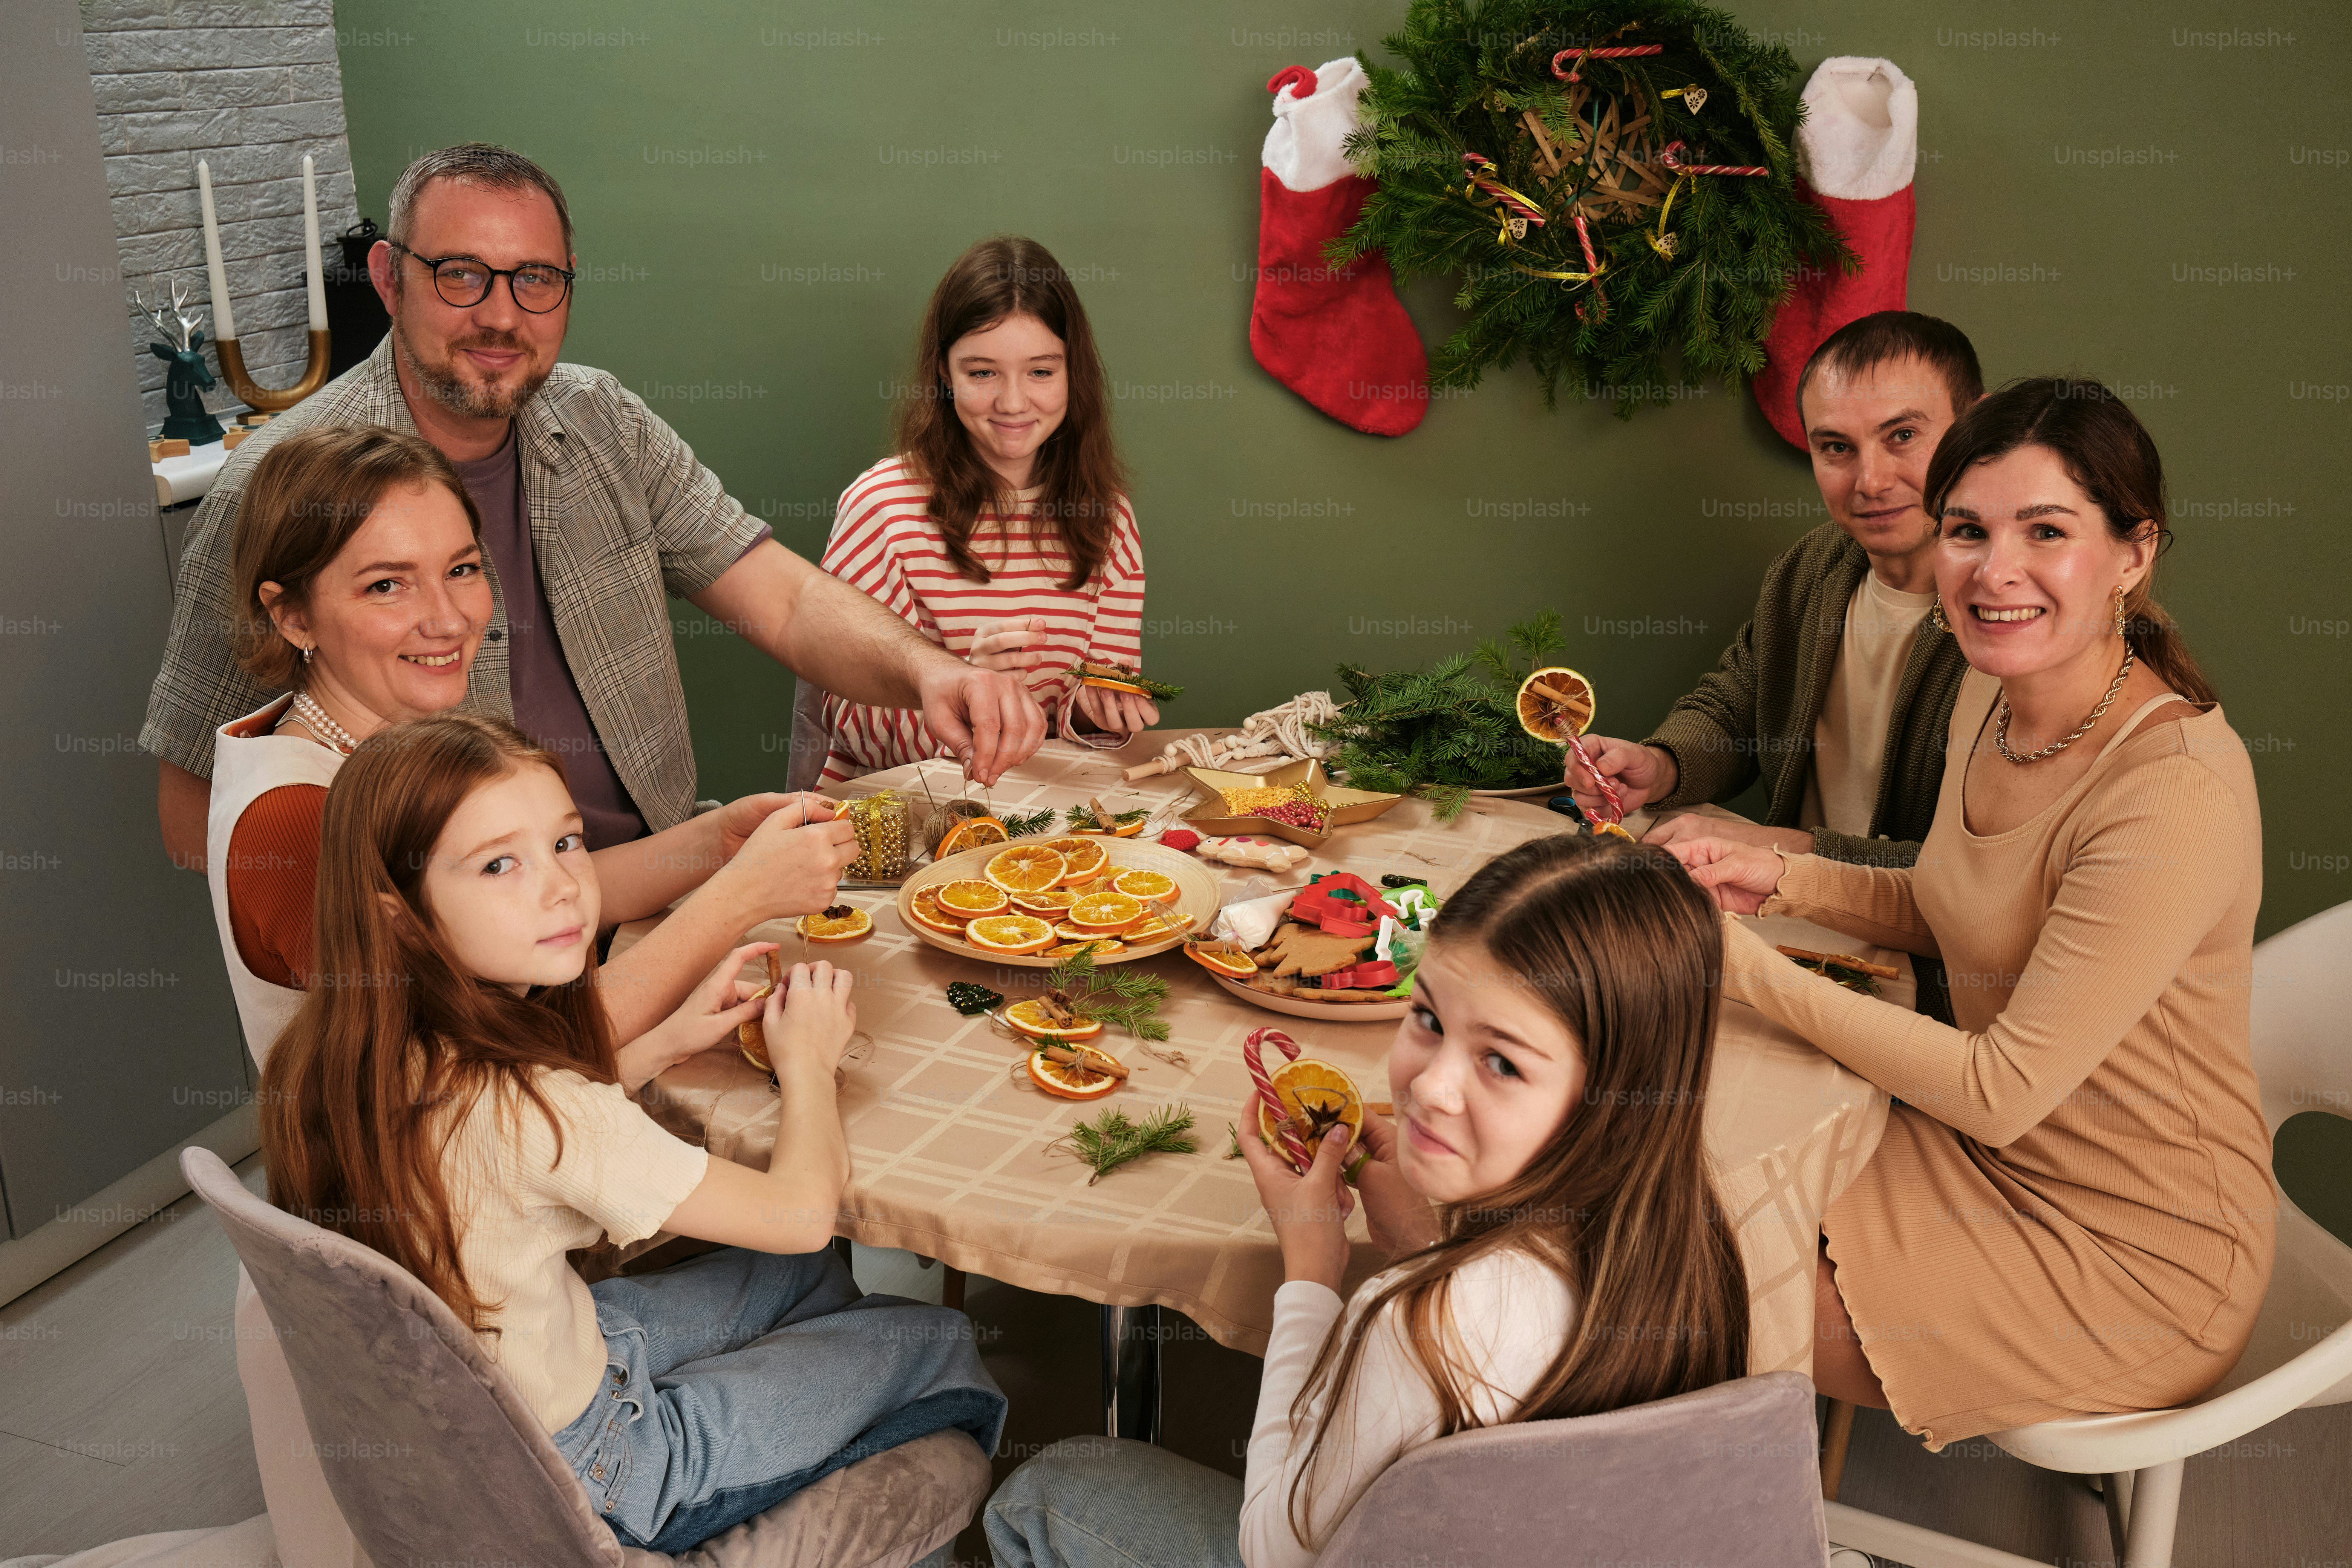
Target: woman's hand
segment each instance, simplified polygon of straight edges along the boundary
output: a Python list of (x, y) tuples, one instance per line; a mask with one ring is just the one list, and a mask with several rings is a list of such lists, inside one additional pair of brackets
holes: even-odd
[(1580, 738), (1586, 754), (1591, 759), (1592, 771), (1588, 772), (1572, 749), (1567, 754), (1563, 779), (1580, 809), (1590, 817), (1600, 811), (1604, 801), (1593, 780), (1593, 771), (1615, 784), (1625, 813), (1629, 816), (1645, 803), (1670, 795), (1679, 777), (1673, 756), (1662, 750), (1612, 738), (1587, 735)]
[(1037, 667), (1042, 658), (1042, 653), (1029, 650), (1029, 644), (1048, 630), (1045, 618), (1033, 616), (982, 622), (975, 631), (974, 639), (965, 656), (968, 662), (981, 668), (1000, 671), (1019, 671)]
[(1790, 854), (1813, 854), (1815, 841), (1810, 830), (1777, 828), (1688, 811), (1656, 824), (1643, 838), (1645, 844), (1671, 847), (1675, 843), (1706, 837), (1718, 838), (1735, 844), (1765, 848), (1777, 848)]
[(750, 999), (758, 987), (737, 978), (744, 964), (777, 948), (773, 942), (753, 942), (734, 949), (698, 983), (681, 1005), (652, 1030), (629, 1042), (616, 1053), (616, 1064), (624, 1089), (631, 1092), (678, 1062), (735, 1038), (738, 1027), (761, 1015), (761, 1002)]
[(1708, 890), (1720, 909), (1738, 915), (1754, 915), (1776, 889), (1785, 867), (1780, 854), (1771, 849), (1738, 844), (1717, 837), (1693, 837), (1664, 845), (1702, 889)]
[(1129, 736), (1158, 725), (1160, 713), (1152, 700), (1134, 693), (1081, 684), (1076, 692), (1076, 710), (1098, 730)]
[(1351, 1252), (1344, 1221), (1353, 1206), (1352, 1194), (1341, 1177), (1350, 1141), (1343, 1124), (1324, 1136), (1306, 1173), (1294, 1173), (1286, 1158), (1253, 1133), (1237, 1138), (1281, 1247), (1286, 1281), (1313, 1280), (1339, 1292)]
[(789, 1067), (798, 1067), (821, 1074), (829, 1084), (855, 1029), (854, 972), (820, 962), (793, 965), (784, 988), (766, 999), (762, 1029), (772, 1064), (781, 1080)]
[(1397, 1132), (1389, 1120), (1368, 1112), (1364, 1119), (1363, 1145), (1369, 1155), (1356, 1174), (1355, 1188), (1362, 1201), (1372, 1239), (1393, 1259), (1420, 1250), (1443, 1237), (1436, 1213), (1426, 1198), (1405, 1180), (1396, 1162)]

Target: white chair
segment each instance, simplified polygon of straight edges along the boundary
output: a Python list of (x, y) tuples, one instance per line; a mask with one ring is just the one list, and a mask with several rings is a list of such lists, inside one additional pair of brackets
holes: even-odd
[[(2242, 1438), (2290, 1411), (2352, 1401), (2352, 1249), (2312, 1220), (2279, 1190), (2276, 1263), (2252, 1339), (2235, 1370), (2201, 1401), (2187, 1407), (2049, 1422), (1988, 1435), (2003, 1450), (2046, 1469), (2100, 1476), (2118, 1561), (2127, 1568), (2169, 1568), (2186, 1458)], [(2302, 1110), (2325, 1110), (2352, 1119), (2352, 902), (2312, 917), (2254, 949), (2252, 1050), (2266, 1123), (2272, 1131)], [(1831, 1541), (1922, 1568), (2026, 1568), (2031, 1560), (1831, 1502), (1826, 1512)]]

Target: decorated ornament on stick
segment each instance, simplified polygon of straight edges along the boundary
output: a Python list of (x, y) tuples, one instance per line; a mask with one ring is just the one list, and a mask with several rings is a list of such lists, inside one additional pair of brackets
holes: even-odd
[(1560, 666), (1535, 669), (1519, 687), (1517, 702), (1522, 729), (1535, 738), (1565, 744), (1604, 799), (1603, 818), (1593, 827), (1596, 835), (1603, 833), (1630, 839), (1633, 836), (1622, 826), (1624, 811), (1622, 795), (1612, 780), (1599, 773), (1580, 738), (1589, 729), (1597, 710), (1597, 698), (1590, 680), (1575, 670)]
[[(1256, 1123), (1261, 1139), (1300, 1173), (1307, 1171), (1325, 1136), (1344, 1125), (1356, 1143), (1348, 1152), (1343, 1177), (1352, 1180), (1370, 1154), (1360, 1142), (1366, 1102), (1349, 1076), (1334, 1063), (1299, 1056), (1299, 1046), (1281, 1030), (1268, 1026), (1253, 1031), (1244, 1040), (1244, 1054), (1257, 1096)], [(1263, 1063), (1261, 1047), (1269, 1042), (1291, 1060), (1269, 1075)]]

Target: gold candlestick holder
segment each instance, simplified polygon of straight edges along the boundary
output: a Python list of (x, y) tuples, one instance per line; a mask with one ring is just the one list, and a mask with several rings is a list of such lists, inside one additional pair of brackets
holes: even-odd
[(283, 412), (319, 390), (327, 381), (331, 357), (330, 331), (322, 329), (308, 330), (308, 356), (303, 374), (296, 384), (281, 390), (268, 389), (254, 382), (247, 370), (238, 339), (219, 339), (214, 343), (229, 393), (257, 410), (272, 413)]

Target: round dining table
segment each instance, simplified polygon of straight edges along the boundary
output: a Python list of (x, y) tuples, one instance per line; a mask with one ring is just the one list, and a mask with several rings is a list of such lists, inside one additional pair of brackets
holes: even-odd
[[(1150, 1436), (1157, 1430), (1159, 1308), (1173, 1309), (1223, 1344), (1262, 1355), (1283, 1275), (1278, 1247), (1244, 1163), (1228, 1152), (1255, 1098), (1242, 1044), (1260, 1026), (1280, 1026), (1309, 1055), (1341, 1065), (1375, 1101), (1391, 1098), (1385, 1062), (1396, 1023), (1284, 1016), (1228, 994), (1179, 951), (1134, 961), (1168, 982), (1166, 1042), (1150, 1044), (1110, 1031), (1098, 1039), (1131, 1069), (1111, 1103), (1135, 1117), (1171, 1104), (1192, 1110), (1198, 1152), (1147, 1155), (1099, 1177), (1070, 1152), (1065, 1135), (1102, 1106), (1053, 1098), (1029, 1085), (1025, 1047), (985, 1016), (962, 1016), (947, 1000), (950, 982), (977, 982), (1015, 1001), (1042, 985), (1045, 972), (946, 951), (921, 939), (899, 916), (895, 888), (847, 884), (838, 897), (872, 915), (874, 932), (856, 945), (805, 947), (789, 921), (759, 926), (745, 940), (780, 942), (786, 963), (819, 957), (854, 971), (858, 1031), (842, 1071), (839, 1103), (854, 1168), (836, 1232), (1018, 1286), (1102, 1304), (1105, 1425), (1115, 1435)], [(1853, 1072), (1744, 1004), (1724, 1003), (1704, 1110), (1705, 1139), (1746, 1260), (1751, 1315), (1749, 1371), (1810, 1371), (1820, 1217), (1873, 1152), (1885, 1126), (1888, 1097)], [(1207, 863), (1229, 902), (1301, 886), (1315, 873), (1345, 869), (1377, 886), (1384, 872), (1424, 879), (1441, 901), (1491, 858), (1533, 837), (1579, 829), (1537, 798), (1474, 797), (1450, 823), (1411, 796), (1371, 821), (1336, 829), (1307, 863), (1282, 876)], [(892, 790), (924, 809), (969, 794), (1002, 814), (1099, 803), (1112, 812), (1150, 807), (1163, 826), (1201, 790), (1181, 771), (1129, 784), (1123, 772), (1186, 731), (1158, 731), (1111, 752), (1054, 740), (983, 793), (946, 759), (869, 773), (834, 790), (842, 799)], [(722, 1158), (764, 1169), (774, 1142), (777, 1101), (769, 1076), (723, 1047), (678, 1064), (644, 1089), (640, 1100), (665, 1127)], [(1891, 963), (1902, 978), (1880, 983), (1885, 1003), (1909, 1009), (1914, 992), (1908, 958), (1792, 919), (1755, 920), (1769, 941)], [(1355, 1245), (1347, 1289), (1387, 1266), (1358, 1212), (1348, 1222)], [(652, 928), (646, 920), (615, 933), (617, 952)]]

